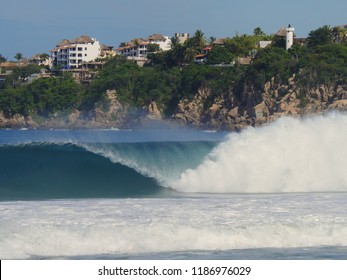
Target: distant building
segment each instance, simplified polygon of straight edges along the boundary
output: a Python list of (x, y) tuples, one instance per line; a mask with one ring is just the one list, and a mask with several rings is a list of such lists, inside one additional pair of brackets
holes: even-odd
[(170, 36), (164, 36), (161, 34), (154, 34), (144, 39), (147, 41), (151, 44), (155, 44), (159, 45), (160, 50), (165, 51), (169, 50), (171, 49), (171, 45), (172, 43), (170, 38), (168, 37)]
[(226, 46), (226, 40), (229, 38), (217, 38), (216, 40), (212, 42), (212, 45), (215, 46)]
[(81, 37), (70, 40), (65, 39), (58, 43), (55, 49), (51, 50), (52, 56), (52, 67), (60, 66), (61, 68), (68, 69), (81, 68), (83, 63), (83, 62), (87, 62), (92, 61), (99, 57), (101, 52), (101, 47), (99, 42), (95, 38), (91, 38), (88, 36), (81, 36)]
[(290, 49), (294, 43), (294, 39), (296, 36), (295, 32), (294, 34), (295, 29), (290, 25), (289, 24), (287, 28), (283, 28), (283, 27), (279, 29), (279, 30), (275, 35), (276, 37), (283, 38), (284, 41), (285, 39), (285, 46), (286, 50)]
[(146, 58), (147, 56), (147, 46), (149, 45), (149, 41), (146, 41), (141, 38), (136, 38), (131, 41), (124, 46), (116, 49), (116, 53), (123, 56), (123, 57), (132, 58)]
[(187, 33), (175, 33), (175, 37), (177, 41), (178, 44), (184, 44), (189, 38), (189, 34)]
[(338, 43), (345, 42), (347, 41), (347, 25), (339, 25), (341, 26), (336, 26), (332, 29), (334, 37), (334, 41)]
[(208, 57), (208, 55), (212, 49), (212, 48), (213, 47), (209, 46), (203, 49), (201, 54), (196, 55), (194, 61), (197, 63), (203, 63), (207, 61)]
[(265, 48), (271, 45), (272, 43), (272, 41), (259, 41), (258, 43), (258, 47), (261, 48)]
[(51, 66), (52, 64), (52, 58), (50, 56), (41, 54), (37, 54), (28, 59), (30, 64), (31, 64), (47, 66)]
[(155, 44), (159, 46), (159, 51), (166, 51), (171, 49), (171, 45), (172, 43), (170, 38), (161, 34), (154, 34), (144, 39), (140, 38), (136, 38), (131, 41), (123, 46), (116, 49), (116, 53), (128, 59), (136, 62), (140, 65), (143, 65), (147, 61), (148, 47), (151, 44)]
[(287, 28), (286, 29), (286, 50), (289, 50), (292, 46), (294, 42), (294, 33), (295, 29), (289, 24)]
[(107, 46), (103, 44), (101, 45), (101, 49), (100, 53), (99, 58), (104, 59), (111, 58), (115, 56), (116, 54), (116, 53), (112, 46)]

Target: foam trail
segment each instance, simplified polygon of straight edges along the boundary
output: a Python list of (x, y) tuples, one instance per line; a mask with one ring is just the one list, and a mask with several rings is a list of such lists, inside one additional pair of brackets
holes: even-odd
[(347, 191), (347, 150), (345, 146), (347, 142), (347, 115), (343, 114), (332, 113), (328, 115), (303, 119), (284, 118), (266, 127), (254, 129), (250, 128), (239, 134), (230, 134), (225, 142), (216, 147), (196, 169), (189, 169), (182, 173), (180, 179), (172, 184), (173, 189), (186, 192), (242, 193), (303, 192), (336, 191)]

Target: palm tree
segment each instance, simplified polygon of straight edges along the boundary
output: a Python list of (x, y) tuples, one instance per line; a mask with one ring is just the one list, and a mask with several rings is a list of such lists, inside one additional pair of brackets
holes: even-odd
[(262, 30), (260, 27), (256, 27), (253, 31), (254, 36), (265, 36), (266, 35)]
[(188, 48), (187, 46), (184, 52), (184, 60), (189, 63), (190, 62), (194, 60), (196, 55), (198, 54), (198, 52), (196, 48), (192, 46), (188, 46)]
[(39, 56), (42, 61), (44, 61), (48, 59), (49, 57), (50, 56), (46, 53), (42, 53), (44, 54), (40, 54)]
[(119, 48), (124, 47), (129, 44), (126, 42), (122, 42), (119, 44)]
[(192, 39), (193, 41), (193, 46), (197, 49), (198, 49), (202, 50), (206, 45), (206, 39), (204, 37), (204, 33), (200, 30), (196, 30), (196, 31)]
[(18, 63), (22, 58), (23, 60), (23, 54), (19, 52), (20, 53), (15, 53), (17, 54), (13, 57), (17, 60)]
[(141, 43), (140, 39), (137, 38), (132, 41), (133, 45), (136, 50), (136, 56), (139, 57), (140, 52), (139, 50)]
[(5, 62), (7, 61), (5, 57), (0, 54), (0, 63)]
[(171, 40), (171, 49), (173, 50), (179, 46), (179, 42), (177, 37), (172, 37)]
[(209, 46), (210, 44), (211, 46), (216, 39), (216, 37), (210, 36), (208, 42)]

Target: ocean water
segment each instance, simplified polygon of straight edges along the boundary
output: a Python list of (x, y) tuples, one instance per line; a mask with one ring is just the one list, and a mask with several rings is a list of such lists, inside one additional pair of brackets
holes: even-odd
[(240, 133), (184, 130), (131, 131), (107, 130), (72, 131), (0, 130), (0, 259), (347, 259), (347, 148), (347, 115), (334, 113), (324, 116), (301, 119), (284, 118), (268, 126), (260, 128), (250, 128)]

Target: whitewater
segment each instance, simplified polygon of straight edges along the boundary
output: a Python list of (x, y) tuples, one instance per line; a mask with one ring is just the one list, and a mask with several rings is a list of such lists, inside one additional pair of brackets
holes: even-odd
[(347, 115), (338, 113), (300, 119), (283, 118), (267, 126), (247, 129), (239, 133), (185, 130), (129, 131), (113, 130), (67, 131), (40, 131), (0, 130), (0, 259), (327, 259), (347, 259), (347, 173), (345, 169), (347, 161), (347, 151), (344, 146), (347, 141)]

